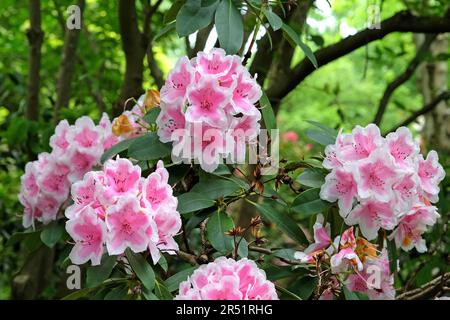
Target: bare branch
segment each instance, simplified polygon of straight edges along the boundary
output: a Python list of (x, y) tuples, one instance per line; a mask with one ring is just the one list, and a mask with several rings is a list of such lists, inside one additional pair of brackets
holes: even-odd
[[(416, 16), (408, 11), (402, 11), (383, 21), (382, 21), (379, 29), (365, 29), (334, 44), (330, 45), (318, 50), (314, 53), (318, 62), (319, 68), (335, 60), (352, 52), (357, 49), (366, 45), (372, 42), (383, 38), (390, 33), (399, 32), (430, 33), (439, 33), (450, 32), (450, 9), (443, 17), (424, 17)], [(275, 106), (290, 92), (308, 76), (316, 70), (308, 58), (304, 58), (292, 71), (286, 82), (272, 87), (267, 92), (268, 96)]]
[(429, 103), (424, 106), (419, 110), (415, 112), (404, 121), (401, 123), (395, 126), (385, 133), (387, 133), (392, 132), (398, 129), (399, 127), (406, 126), (415, 121), (418, 117), (427, 113), (433, 110), (441, 101), (450, 99), (450, 91), (446, 91), (444, 92), (443, 92), (437, 96)]
[(438, 277), (423, 285), (419, 288), (408, 291), (396, 297), (396, 299), (401, 300), (419, 300), (430, 299), (435, 297), (446, 287), (450, 286), (450, 272), (448, 272)]
[(425, 40), (418, 50), (415, 56), (408, 65), (406, 69), (387, 86), (382, 97), (376, 114), (373, 122), (378, 125), (380, 124), (383, 116), (385, 112), (390, 98), (396, 89), (409, 80), (423, 59), (424, 54), (428, 51), (437, 34), (432, 34), (427, 36)]

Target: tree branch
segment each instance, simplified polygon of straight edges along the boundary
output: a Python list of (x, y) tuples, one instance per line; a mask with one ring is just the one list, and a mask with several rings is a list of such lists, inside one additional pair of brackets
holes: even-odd
[[(72, 77), (75, 71), (76, 59), (76, 52), (80, 33), (80, 29), (74, 29), (70, 30), (65, 28), (64, 44), (62, 53), (62, 57), (58, 73), (56, 88), (56, 102), (54, 110), (53, 119), (55, 123), (59, 120), (59, 112), (62, 107), (67, 107), (69, 103), (71, 82)], [(79, 0), (77, 4), (82, 14), (85, 4), (85, 0)]]
[(424, 106), (419, 110), (415, 112), (404, 121), (397, 125), (392, 128), (388, 131), (386, 133), (392, 132), (396, 130), (400, 127), (409, 125), (411, 123), (416, 120), (419, 116), (423, 115), (433, 110), (441, 101), (450, 99), (450, 91), (444, 91), (433, 99), (432, 101)]
[(432, 298), (436, 296), (442, 291), (444, 287), (448, 287), (450, 284), (450, 272), (448, 272), (438, 277), (423, 285), (419, 288), (406, 292), (396, 297), (396, 299), (401, 300), (421, 300), (428, 299)]
[(426, 37), (425, 40), (418, 50), (414, 58), (410, 62), (405, 70), (396, 78), (392, 82), (388, 84), (380, 101), (378, 109), (373, 121), (376, 125), (380, 125), (383, 116), (385, 112), (390, 98), (396, 89), (410, 79), (419, 65), (423, 61), (423, 57), (429, 49), (437, 34), (431, 34)]
[(29, 60), (27, 94), (26, 117), (30, 120), (37, 120), (39, 117), (39, 99), (40, 77), (41, 54), (41, 50), (44, 34), (41, 28), (41, 11), (40, 0), (30, 0), (29, 3), (30, 26), (26, 33), (29, 45)]
[[(383, 38), (387, 35), (394, 32), (434, 33), (439, 33), (450, 32), (450, 10), (448, 10), (444, 17), (424, 17), (416, 16), (408, 11), (402, 11), (383, 21), (382, 21), (379, 29), (365, 29), (334, 44), (330, 45), (318, 50), (314, 53), (318, 62), (319, 68), (335, 60), (352, 52), (357, 49), (366, 45), (372, 42)], [(272, 86), (267, 93), (269, 98), (276, 107), (282, 99), (308, 76), (316, 70), (308, 58), (304, 58), (292, 71), (286, 82), (277, 86)]]

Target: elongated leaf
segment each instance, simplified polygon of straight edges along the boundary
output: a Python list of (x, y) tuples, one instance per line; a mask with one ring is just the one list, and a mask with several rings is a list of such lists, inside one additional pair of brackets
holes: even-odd
[(172, 22), (166, 25), (153, 37), (152, 42), (153, 43), (155, 42), (165, 35), (171, 31), (175, 29), (176, 24), (175, 21)]
[(87, 287), (91, 288), (95, 287), (99, 285), (109, 277), (117, 261), (117, 257), (113, 256), (105, 255), (102, 259), (101, 264), (97, 266), (90, 266), (87, 270), (87, 274), (86, 283)]
[(282, 28), (285, 33), (293, 42), (297, 44), (311, 62), (315, 68), (318, 68), (318, 63), (316, 58), (310, 47), (305, 44), (301, 39), (299, 35), (288, 25), (284, 23), (283, 22), (282, 27)]
[(275, 223), (278, 228), (288, 236), (299, 243), (303, 243), (304, 244), (308, 242), (304, 234), (295, 221), (289, 216), (285, 213), (276, 211), (271, 207), (266, 204), (260, 204), (247, 200), (249, 202), (253, 204), (257, 208), (259, 213), (265, 218)]
[(131, 144), (135, 139), (136, 138), (130, 138), (132, 139), (127, 139), (120, 142), (116, 144), (103, 153), (101, 157), (101, 162), (102, 164), (109, 159), (122, 152), (128, 149)]
[(64, 296), (61, 300), (77, 300), (81, 298), (86, 297), (89, 295), (92, 290), (91, 288), (83, 288), (83, 289), (75, 291), (76, 292), (71, 293), (68, 295)]
[(296, 180), (297, 181), (301, 184), (310, 187), (318, 188), (322, 186), (324, 183), (324, 177), (322, 173), (316, 170), (308, 169), (307, 169), (299, 175)]
[(163, 23), (166, 24), (175, 21), (177, 15), (184, 3), (184, 1), (180, 0), (176, 0), (172, 5), (170, 8), (164, 15)]
[(206, 225), (206, 236), (209, 241), (214, 248), (218, 251), (222, 253), (227, 253), (233, 250), (234, 246), (233, 241), (233, 237), (225, 234), (226, 231), (228, 231), (234, 227), (233, 220), (225, 213), (217, 210), (209, 219)]
[(320, 191), (319, 187), (314, 189), (310, 189), (305, 191), (295, 198), (291, 206), (291, 210), (297, 213), (301, 214), (302, 218), (305, 218), (313, 214), (322, 212), (333, 204), (332, 203), (322, 200), (319, 195)]
[(155, 275), (153, 270), (149, 263), (143, 258), (141, 254), (132, 252), (130, 249), (127, 249), (125, 253), (130, 264), (133, 270), (141, 281), (144, 286), (149, 290), (153, 290), (155, 283)]
[(345, 300), (360, 300), (358, 295), (354, 292), (349, 290), (347, 287), (348, 286), (343, 286), (343, 291), (345, 298)]
[(170, 292), (164, 283), (160, 281), (156, 280), (155, 285), (155, 295), (161, 300), (172, 300), (173, 298), (172, 294)]
[(192, 0), (186, 2), (181, 8), (178, 13), (176, 19), (176, 31), (180, 37), (188, 36), (196, 31), (205, 27), (212, 21), (215, 12), (219, 1), (206, 1)]
[(40, 235), (41, 241), (46, 245), (51, 248), (59, 241), (62, 236), (64, 232), (64, 226), (57, 221), (53, 221), (43, 229)]
[(267, 130), (275, 129), (277, 128), (276, 119), (273, 109), (269, 100), (266, 94), (264, 93), (263, 93), (260, 100), (261, 112), (264, 120), (265, 126)]
[(155, 123), (158, 116), (161, 111), (162, 110), (158, 107), (153, 107), (155, 108), (150, 109), (150, 111), (148, 111), (144, 117), (144, 120), (148, 123), (150, 124)]
[(394, 240), (389, 240), (387, 243), (388, 256), (389, 262), (390, 272), (395, 275), (397, 272), (397, 267), (398, 253), (396, 245)]
[(179, 284), (183, 281), (187, 280), (188, 277), (195, 271), (196, 267), (192, 267), (185, 269), (177, 273), (165, 280), (164, 284), (170, 292), (173, 292), (179, 289)]
[(141, 137), (137, 138), (133, 141), (129, 147), (128, 152), (128, 156), (137, 160), (154, 160), (158, 159), (163, 158), (170, 155), (171, 149), (168, 145), (160, 142), (158, 137), (155, 132), (151, 132)]
[(294, 255), (297, 250), (293, 249), (282, 249), (275, 251), (273, 254), (273, 256), (280, 258), (281, 258), (289, 260), (295, 260)]
[(209, 208), (215, 204), (214, 200), (202, 194), (194, 192), (188, 192), (178, 196), (178, 205), (177, 209), (180, 214), (183, 214), (196, 211), (202, 209)]
[(231, 0), (221, 0), (217, 8), (215, 15), (215, 24), (217, 32), (220, 45), (228, 54), (235, 54), (241, 48), (244, 34), (243, 23), (241, 15)]
[(125, 298), (126, 298), (128, 291), (128, 286), (122, 284), (122, 285), (112, 289), (112, 290), (108, 292), (104, 298), (104, 300), (122, 300)]
[(306, 134), (309, 138), (318, 143), (324, 146), (331, 145), (329, 144), (334, 144), (336, 139), (332, 136), (330, 135), (326, 132), (322, 130), (312, 129), (307, 129)]
[(210, 199), (217, 199), (221, 197), (225, 197), (233, 194), (242, 188), (239, 185), (233, 181), (220, 178), (215, 178), (213, 179), (207, 179), (196, 184), (191, 190), (191, 192), (195, 192), (201, 194), (206, 197)]
[(293, 283), (289, 288), (291, 291), (298, 295), (301, 299), (306, 300), (310, 297), (317, 285), (317, 278), (315, 277), (311, 277), (306, 275), (300, 278)]
[(279, 30), (282, 27), (283, 23), (281, 18), (275, 13), (272, 10), (268, 9), (263, 9), (263, 12), (272, 28), (275, 31)]
[(338, 132), (334, 129), (320, 123), (312, 120), (307, 120), (305, 121), (312, 125), (318, 128), (327, 133), (332, 137), (335, 139), (337, 138)]

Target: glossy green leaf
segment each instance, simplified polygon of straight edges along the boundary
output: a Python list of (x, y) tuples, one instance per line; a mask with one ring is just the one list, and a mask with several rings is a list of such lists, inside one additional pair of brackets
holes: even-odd
[(321, 187), (324, 183), (325, 179), (324, 175), (320, 172), (316, 170), (309, 169), (305, 169), (297, 178), (296, 181), (305, 186), (317, 188)]
[(240, 13), (235, 6), (232, 0), (221, 0), (217, 8), (215, 15), (215, 24), (217, 32), (220, 45), (228, 54), (234, 54), (238, 52), (242, 45), (244, 34), (244, 29), (243, 24), (242, 17)]
[(101, 157), (101, 162), (102, 164), (107, 161), (107, 160), (124, 151), (128, 149), (133, 141), (134, 143), (135, 138), (130, 138), (132, 139), (127, 139), (120, 142), (114, 145), (106, 151), (105, 151)]
[(150, 124), (155, 123), (157, 118), (161, 111), (162, 110), (158, 107), (153, 107), (155, 108), (151, 108), (150, 111), (148, 111), (144, 117), (144, 120), (148, 123)]
[(178, 13), (176, 17), (176, 31), (180, 37), (188, 36), (196, 31), (205, 27), (212, 21), (215, 12), (219, 1), (208, 1), (192, 0), (186, 2), (181, 8)]
[(163, 158), (170, 155), (171, 151), (170, 146), (159, 141), (159, 138), (155, 132), (151, 132), (141, 137), (136, 138), (129, 147), (128, 152), (128, 156), (137, 160), (154, 160), (158, 159)]
[(179, 284), (183, 281), (187, 280), (188, 277), (195, 271), (196, 267), (189, 267), (191, 268), (184, 269), (165, 280), (164, 284), (170, 292), (173, 292), (179, 289)]
[(192, 192), (185, 193), (178, 196), (178, 205), (177, 209), (180, 214), (190, 213), (198, 210), (208, 208), (214, 205), (215, 201), (208, 197), (203, 194), (194, 192), (190, 191)]
[(275, 129), (277, 128), (276, 118), (273, 109), (269, 100), (266, 94), (264, 93), (263, 93), (259, 102), (261, 107), (260, 111), (261, 111), (263, 119), (265, 124), (265, 128), (268, 130)]
[(41, 241), (46, 245), (51, 248), (60, 240), (65, 230), (63, 224), (62, 224), (57, 221), (54, 221), (49, 224), (45, 226), (40, 235)]
[(217, 210), (208, 220), (206, 227), (206, 236), (209, 241), (214, 248), (218, 251), (222, 253), (227, 253), (233, 250), (234, 246), (233, 237), (225, 234), (225, 233), (234, 227), (234, 223), (232, 219), (225, 213), (219, 210)]
[(106, 254), (102, 258), (101, 264), (97, 266), (91, 266), (87, 268), (87, 273), (86, 283), (87, 287), (92, 288), (98, 286), (110, 276), (113, 269), (115, 265), (117, 260), (117, 256), (110, 256)]
[(330, 202), (322, 200), (319, 195), (321, 189), (317, 188), (312, 188), (314, 189), (309, 189), (303, 192), (295, 198), (291, 206), (291, 210), (297, 213), (301, 214), (302, 218), (304, 218), (316, 213), (321, 213), (332, 205)]
[(233, 181), (225, 179), (219, 178), (213, 178), (211, 179), (207, 179), (196, 184), (191, 190), (191, 192), (195, 192), (201, 194), (206, 197), (210, 199), (216, 199), (234, 194), (236, 192), (242, 188)]
[(311, 62), (315, 68), (318, 68), (318, 63), (316, 58), (310, 47), (303, 42), (298, 34), (288, 25), (284, 23), (283, 22), (282, 27), (282, 28), (285, 33), (293, 42), (297, 44)]
[(133, 270), (146, 288), (150, 290), (154, 289), (155, 281), (155, 275), (153, 270), (149, 263), (146, 261), (140, 253), (134, 253), (128, 248), (125, 253), (130, 264)]
[(268, 9), (263, 9), (263, 12), (267, 19), (267, 20), (274, 31), (275, 31), (279, 30), (282, 27), (283, 23), (281, 18), (275, 13), (272, 10)]
[(284, 212), (280, 212), (266, 204), (261, 204), (246, 200), (256, 207), (258, 211), (264, 218), (269, 220), (276, 224), (277, 228), (279, 229), (288, 236), (299, 243), (303, 243), (304, 244), (308, 242), (303, 232), (292, 218)]

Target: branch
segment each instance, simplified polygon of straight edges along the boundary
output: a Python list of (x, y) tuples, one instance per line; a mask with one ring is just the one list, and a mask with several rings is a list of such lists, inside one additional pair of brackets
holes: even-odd
[(187, 253), (183, 251), (179, 250), (178, 252), (177, 250), (177, 256), (183, 260), (189, 263), (194, 266), (198, 266), (197, 258), (195, 255)]
[[(67, 107), (70, 99), (70, 86), (72, 77), (75, 71), (76, 57), (76, 52), (78, 44), (80, 32), (80, 29), (74, 29), (70, 30), (66, 28), (65, 31), (64, 44), (62, 52), (62, 57), (58, 73), (56, 88), (56, 102), (54, 110), (53, 119), (55, 123), (59, 120), (59, 112), (62, 107)], [(79, 0), (77, 4), (80, 8), (80, 12), (82, 13), (85, 5), (85, 0)]]
[(37, 120), (39, 117), (39, 99), (40, 77), (41, 54), (41, 50), (44, 34), (41, 28), (41, 11), (40, 0), (30, 0), (29, 3), (30, 26), (26, 33), (29, 45), (29, 64), (28, 73), (27, 94), (26, 117), (31, 120)]
[(431, 34), (426, 37), (425, 40), (418, 50), (414, 58), (410, 62), (405, 70), (387, 86), (382, 97), (376, 114), (373, 121), (376, 125), (380, 125), (383, 116), (385, 112), (390, 98), (396, 89), (410, 79), (421, 62), (422, 62), (424, 54), (428, 51), (437, 34)]
[(450, 91), (444, 91), (433, 99), (433, 100), (424, 106), (419, 110), (415, 112), (404, 121), (390, 129), (387, 133), (391, 132), (396, 131), (399, 127), (406, 126), (415, 121), (418, 117), (427, 113), (433, 110), (441, 101), (445, 100), (445, 101), (450, 99)]
[[(366, 45), (372, 42), (383, 38), (387, 35), (394, 32), (434, 33), (439, 33), (450, 32), (450, 10), (448, 10), (444, 17), (424, 17), (416, 16), (408, 11), (402, 11), (381, 22), (379, 29), (365, 29), (336, 43), (315, 51), (315, 56), (318, 62), (319, 68), (335, 60), (352, 52), (357, 49)], [(308, 76), (316, 70), (308, 58), (304, 58), (292, 71), (286, 83), (271, 87), (268, 93), (269, 99), (277, 105), (282, 99)]]
[(396, 299), (401, 300), (419, 300), (428, 299), (432, 298), (436, 296), (442, 291), (444, 287), (448, 287), (450, 284), (450, 272), (445, 273), (445, 274), (438, 277), (423, 285), (419, 288), (406, 292), (396, 297)]

